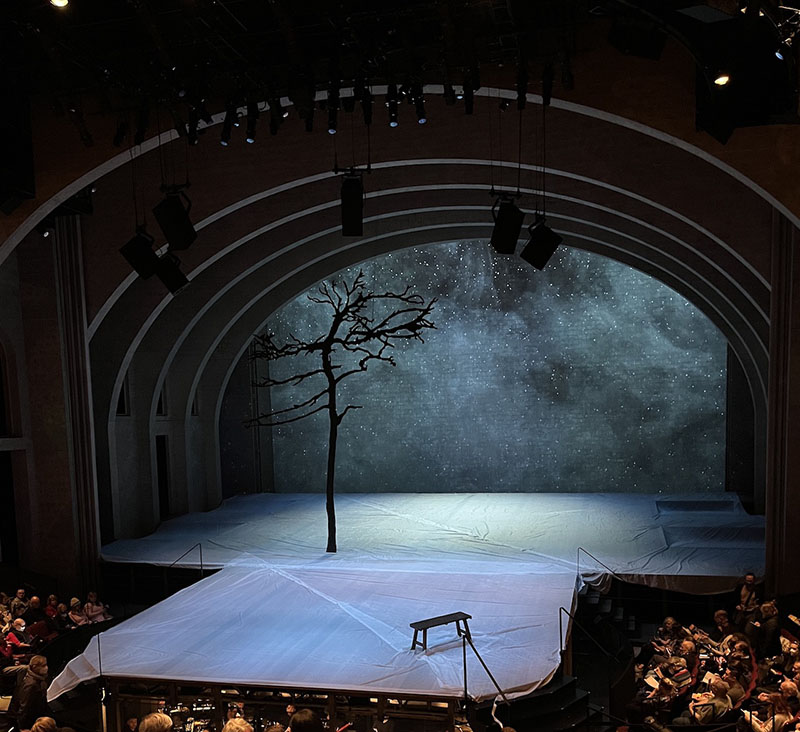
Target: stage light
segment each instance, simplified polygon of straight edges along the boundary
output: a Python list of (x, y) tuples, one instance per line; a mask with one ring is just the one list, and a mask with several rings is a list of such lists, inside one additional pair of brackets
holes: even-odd
[(392, 83), (387, 86), (386, 103), (389, 119), (389, 127), (396, 128), (399, 124), (399, 113), (398, 92), (396, 84)]
[(253, 102), (249, 102), (247, 105), (247, 117), (246, 142), (252, 144), (255, 142), (257, 122), (260, 114), (257, 103)]
[(328, 109), (328, 133), (332, 135), (336, 134), (338, 111), (340, 107), (340, 91), (338, 81), (332, 81), (328, 88), (326, 105)]
[(546, 226), (544, 216), (537, 215), (536, 220), (528, 228), (530, 237), (528, 242), (520, 253), (521, 258), (539, 270), (543, 269), (557, 248), (563, 241), (559, 235)]
[(418, 99), (415, 103), (417, 117), (419, 125), (426, 124), (427, 118), (425, 110), (424, 99)]
[(509, 196), (502, 195), (496, 200), (491, 212), (495, 223), (490, 242), (491, 246), (500, 254), (513, 254), (516, 248), (524, 218), (524, 214)]
[(173, 295), (177, 294), (189, 284), (189, 281), (185, 274), (180, 270), (180, 261), (174, 254), (168, 253), (159, 258), (158, 260), (155, 272), (158, 277)]
[(237, 113), (235, 107), (229, 107), (225, 115), (223, 122), (220, 139), (221, 145), (228, 146), (231, 138), (233, 126), (237, 124)]
[(54, 7), (59, 8), (64, 8), (68, 6), (69, 2), (69, 0), (49, 0), (51, 5)]
[(343, 174), (341, 190), (341, 204), (342, 236), (361, 236), (363, 232), (363, 182), (361, 172), (351, 172)]
[(775, 57), (781, 61), (785, 60), (784, 59), (784, 56), (781, 49), (779, 49), (775, 51)]
[(145, 230), (140, 228), (134, 237), (118, 250), (138, 275), (144, 279), (147, 279), (155, 273), (160, 260), (153, 249), (154, 239)]
[(723, 73), (717, 76), (714, 80), (714, 84), (719, 87), (723, 87), (727, 85), (730, 81), (730, 75)]
[[(189, 217), (189, 213), (191, 209), (191, 203), (185, 194), (170, 193), (158, 204), (152, 210), (157, 221), (168, 242), (170, 251), (175, 250), (185, 250), (193, 243), (197, 236), (196, 231)], [(184, 200), (188, 205), (184, 206)]]

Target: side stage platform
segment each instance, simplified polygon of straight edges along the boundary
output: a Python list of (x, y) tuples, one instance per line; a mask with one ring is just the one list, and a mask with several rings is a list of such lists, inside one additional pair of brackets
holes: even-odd
[[(452, 625), (429, 630), (427, 649), (411, 649), (412, 622), (456, 612), (468, 613), (472, 640), (503, 690), (521, 696), (546, 684), (557, 670), (569, 623), (559, 624), (560, 607), (571, 609), (581, 583), (601, 580), (607, 571), (583, 553), (576, 573), (576, 552), (579, 545), (624, 578), (683, 591), (717, 591), (729, 588), (747, 570), (759, 572), (763, 565), (763, 518), (746, 515), (735, 498), (598, 494), (343, 494), (336, 497), (340, 552), (326, 555), (324, 496), (263, 494), (232, 499), (215, 511), (175, 519), (144, 539), (115, 542), (102, 550), (105, 561), (168, 564), (201, 541), (205, 566), (224, 569), (100, 635), (52, 682), (50, 699), (101, 673), (113, 679), (163, 680), (389, 696), (455, 700), (464, 696), (462, 643)], [(494, 697), (497, 691), (471, 649), (467, 648), (468, 695), (476, 700)], [(198, 566), (196, 549), (182, 560), (183, 566)]]

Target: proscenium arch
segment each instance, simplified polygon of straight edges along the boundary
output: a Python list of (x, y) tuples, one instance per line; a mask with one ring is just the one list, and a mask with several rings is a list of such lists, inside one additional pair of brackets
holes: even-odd
[[(484, 235), (488, 236), (489, 231), (485, 228), (489, 225), (485, 222), (489, 221), (488, 208), (486, 207), (481, 207), (481, 214), (482, 222), (476, 225), (484, 229), (485, 231)], [(151, 419), (155, 401), (156, 395), (158, 391), (159, 385), (163, 379), (163, 376), (167, 369), (163, 369), (153, 393), (153, 399), (151, 407)], [(686, 291), (686, 287), (681, 287), (674, 282), (670, 282), (662, 273), (661, 279), (667, 281), (674, 289)], [(188, 413), (188, 404), (190, 404), (194, 387), (197, 382), (199, 377), (195, 376), (193, 387), (190, 391), (188, 399), (185, 401), (187, 413)], [(371, 244), (370, 240), (362, 240), (351, 246), (362, 246)], [(463, 232), (462, 238), (473, 238), (476, 232), (472, 231), (470, 232)], [(334, 236), (339, 242), (340, 240), (337, 229), (333, 229), (327, 233)], [(594, 239), (595, 245), (599, 244), (600, 246), (598, 250), (603, 251), (602, 241), (598, 239)], [(294, 247), (299, 244), (303, 244), (307, 242), (302, 241), (300, 242), (294, 242), (286, 248)], [(729, 338), (731, 337), (730, 332), (730, 327), (725, 328), (723, 324), (722, 329), (728, 331)], [(221, 339), (217, 338), (212, 346), (210, 350), (213, 350), (215, 345)], [(269, 257), (269, 260), (274, 259), (275, 256), (279, 256), (282, 252), (276, 254)], [(617, 232), (624, 238), (631, 238), (626, 234)], [(331, 256), (330, 248), (326, 248), (327, 253), (326, 257)], [(329, 268), (331, 271), (339, 268), (338, 263), (337, 265)], [(458, 234), (454, 233), (450, 238), (458, 238)], [(231, 285), (238, 284), (236, 281), (229, 284)], [(583, 223), (588, 223), (593, 224), (593, 222), (588, 222), (584, 221)], [(608, 249), (603, 253), (609, 254)], [(622, 246), (617, 249), (623, 250)], [(184, 336), (185, 334), (187, 329), (184, 329)], [(331, 207), (335, 202), (331, 202)], [(706, 311), (708, 311), (707, 304), (706, 306)], [(404, 214), (409, 212), (400, 212)], [(371, 256), (369, 253), (365, 256)], [(613, 258), (619, 258), (617, 255)], [(717, 318), (717, 323), (719, 326), (719, 322)], [(733, 338), (730, 339), (735, 342)], [(363, 258), (363, 256), (359, 258)]]
[[(698, 278), (703, 279), (703, 268), (715, 268), (722, 284), (709, 281), (709, 287), (721, 289), (717, 297), (728, 302), (718, 307), (708, 308), (701, 304), (709, 298), (701, 297), (696, 301), (706, 313), (712, 315), (719, 310), (731, 312), (729, 330), (736, 335), (727, 334), (732, 346), (742, 360), (755, 394), (754, 401), (758, 402), (759, 394), (763, 389), (765, 370), (763, 366), (767, 356), (766, 344), (768, 329), (767, 309), (769, 298), (769, 287), (764, 277), (745, 259), (739, 258), (738, 262), (736, 252), (727, 246), (724, 240), (718, 237), (700, 223), (687, 217), (676, 225), (677, 228), (653, 226), (643, 217), (635, 222), (637, 228), (650, 228), (653, 237), (667, 239), (671, 237), (676, 242), (681, 242), (686, 255), (686, 262), (682, 262), (683, 257), (673, 256), (673, 266), (680, 271), (674, 275), (676, 284), (685, 278), (684, 272), (691, 273), (695, 271), (694, 262), (705, 258), (705, 264), (699, 263)], [(553, 228), (560, 229), (569, 237), (582, 236), (587, 248), (613, 246), (616, 253), (602, 252), (622, 261), (629, 256), (628, 249), (633, 239), (625, 231), (601, 233), (597, 223), (592, 220), (588, 212), (581, 216), (565, 217), (549, 206), (551, 217), (554, 223), (562, 221), (567, 222), (571, 230), (557, 225)], [(183, 349), (182, 344), (195, 329), (184, 318), (177, 327), (176, 340), (159, 348), (161, 354), (171, 351), (161, 372), (152, 380), (153, 386), (152, 391), (146, 396), (151, 413), (158, 387), (168, 373), (175, 358)], [(172, 300), (162, 298), (161, 302), (150, 311), (141, 338), (137, 343), (138, 335), (126, 341), (131, 345), (124, 360), (131, 364), (139, 350), (139, 346), (153, 324), (163, 322), (163, 318), (176, 315)], [(228, 264), (228, 255), (232, 253), (231, 248), (236, 246), (236, 242), (230, 243), (223, 236), (219, 239), (223, 242), (214, 255), (198, 265), (190, 275), (197, 280), (195, 285), (199, 287), (201, 276), (206, 268), (210, 271), (224, 271)], [(128, 275), (124, 284), (120, 286), (114, 296), (104, 305), (105, 311), (97, 314), (92, 324), (92, 336), (101, 335), (102, 322), (107, 313), (113, 313), (110, 320), (118, 322), (116, 299), (121, 298), (131, 282), (135, 281), (135, 276)], [(401, 198), (404, 193), (420, 192), (425, 186), (406, 185), (402, 191), (388, 188), (383, 190), (369, 191), (370, 198), (374, 205), (381, 199), (385, 201), (394, 197)], [(622, 126), (630, 130), (634, 130), (694, 154), (686, 144), (653, 131), (648, 131), (640, 126), (623, 120)], [(440, 161), (442, 165), (456, 166), (460, 165), (463, 169), (485, 167), (490, 164), (517, 167), (515, 162), (498, 163), (497, 161), (477, 160), (459, 162), (459, 159), (444, 158)], [(660, 263), (653, 264), (646, 258), (640, 258), (627, 263), (639, 264), (641, 269), (652, 275), (654, 270), (663, 272), (660, 278), (679, 292), (681, 288), (664, 279), (671, 268)], [(621, 218), (628, 216), (625, 211), (611, 211), (595, 201), (573, 197), (572, 203), (576, 206)], [(210, 226), (218, 222), (224, 224), (234, 210), (240, 210), (244, 207), (237, 203), (229, 213), (221, 210), (203, 219), (203, 225)], [(392, 161), (376, 164), (376, 171), (381, 164), (383, 169), (431, 165), (430, 159), (418, 161)], [(327, 199), (321, 203), (315, 201), (314, 211), (319, 212), (330, 211), (338, 207), (338, 201)], [(410, 214), (411, 209), (403, 208), (400, 202), (395, 210), (389, 210), (381, 219), (386, 220), (392, 216), (399, 218)], [(724, 170), (725, 166), (704, 153), (694, 155), (706, 163), (710, 163), (719, 171), (730, 174), (730, 170)], [(476, 218), (479, 213), (485, 229), (489, 220), (484, 207), (472, 205), (471, 217)], [(321, 173), (305, 179), (298, 179), (300, 187), (307, 185), (310, 178), (319, 181), (331, 180), (331, 173)], [(454, 196), (463, 197), (468, 193), (468, 185), (460, 183), (451, 190)], [(552, 190), (548, 195), (548, 200), (551, 204), (558, 201), (567, 202), (568, 197)], [(717, 253), (720, 249), (724, 250), (731, 267), (717, 261), (709, 252)], [(108, 402), (109, 432), (113, 431), (111, 423), (113, 419), (112, 408), (116, 402), (113, 396)], [(612, 246), (606, 241), (613, 235), (622, 238), (628, 237), (628, 245), (618, 242)], [(593, 237), (575, 231), (581, 227), (592, 227), (598, 234)], [(203, 368), (194, 373), (191, 380), (194, 385), (203, 380)], [(484, 202), (486, 198), (486, 184), (473, 184), (474, 192), (481, 190)], [(125, 376), (126, 368), (118, 367), (114, 379), (115, 383)], [(596, 117), (616, 124), (619, 118), (610, 119), (614, 116), (597, 113)], [(332, 231), (326, 237), (331, 246), (334, 239), (341, 241), (338, 232)], [(252, 204), (263, 194), (256, 193), (241, 200)], [(570, 176), (572, 180), (577, 180), (582, 176), (568, 171), (561, 171), (563, 178)], [(293, 239), (287, 223), (287, 241), (289, 245), (302, 239)], [(189, 413), (191, 398), (183, 400), (185, 416)], [(639, 194), (618, 188), (620, 195), (627, 195), (632, 198)], [(308, 209), (298, 212), (296, 218), (310, 218)], [(758, 190), (756, 186), (745, 183), (746, 187), (766, 200)], [(694, 296), (685, 291), (691, 292), (691, 288), (684, 287), (683, 295), (694, 301)], [(419, 228), (422, 232), (431, 224), (421, 220)], [(280, 233), (282, 225), (272, 221), (270, 225), (275, 224), (273, 231)], [(687, 237), (682, 231), (688, 227), (692, 227), (694, 233)], [(295, 183), (291, 182), (280, 184), (281, 192)], [(437, 190), (440, 195), (444, 195), (446, 186), (438, 186)], [(192, 292), (188, 291), (174, 302), (190, 296)], [(596, 181), (599, 186), (612, 187), (603, 181)], [(654, 258), (658, 255), (657, 246), (652, 246)], [(334, 271), (340, 267), (331, 263), (329, 270)], [(592, 186), (596, 183), (584, 176), (584, 180)], [(447, 238), (473, 238), (474, 234), (470, 236), (461, 237), (457, 235)], [(109, 434), (109, 449), (113, 443), (113, 435)], [(735, 174), (737, 182), (742, 183), (742, 176)], [(558, 105), (554, 104), (555, 108), (560, 106), (564, 109), (574, 105)], [(187, 397), (196, 389), (193, 385), (186, 395)], [(509, 96), (513, 92), (502, 92), (501, 96)], [(112, 394), (116, 394), (118, 390), (116, 386), (111, 389)], [(257, 239), (266, 232), (262, 232), (251, 238)], [(558, 176), (559, 171), (552, 170), (552, 175)], [(229, 271), (224, 273), (227, 280), (231, 272)], [(683, 215), (678, 211), (673, 211), (679, 217)], [(702, 247), (694, 240), (701, 240)], [(525, 166), (525, 170), (530, 170), (532, 166)], [(469, 206), (463, 204), (465, 212)], [(439, 236), (434, 229), (433, 236)], [(669, 256), (665, 251), (662, 256)], [(631, 223), (635, 217), (630, 216)], [(454, 212), (459, 209), (456, 205)], [(362, 259), (372, 255), (365, 255)]]

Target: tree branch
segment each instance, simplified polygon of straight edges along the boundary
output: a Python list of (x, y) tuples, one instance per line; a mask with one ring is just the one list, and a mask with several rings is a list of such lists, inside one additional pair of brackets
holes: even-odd
[(254, 419), (246, 423), (249, 425), (254, 424), (260, 427), (273, 427), (287, 424), (301, 420), (323, 410), (328, 408), (328, 404), (324, 404), (309, 412), (295, 417), (284, 420), (271, 420), (268, 415), (260, 415)]

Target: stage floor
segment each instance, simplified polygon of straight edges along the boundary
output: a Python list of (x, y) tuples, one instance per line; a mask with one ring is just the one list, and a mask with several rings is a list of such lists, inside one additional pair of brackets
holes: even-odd
[[(336, 499), (339, 552), (327, 562), (359, 560), (402, 560), (409, 568), (436, 558), (498, 562), (553, 563), (575, 573), (579, 545), (624, 579), (669, 589), (700, 593), (718, 592), (731, 588), (746, 571), (764, 571), (764, 517), (747, 515), (734, 495), (713, 496), (602, 494), (339, 494)], [(197, 542), (202, 543), (204, 565), (219, 568), (234, 562), (302, 562), (325, 555), (326, 535), (325, 498), (318, 494), (259, 494), (231, 498), (214, 511), (187, 515), (164, 523), (155, 533), (141, 539), (117, 541), (102, 548), (102, 557), (108, 561), (170, 565)], [(606, 570), (582, 553), (580, 560), (580, 573), (590, 580)], [(199, 553), (196, 548), (178, 563), (182, 566), (199, 566)]]
[[(559, 607), (572, 608), (579, 585), (603, 579), (607, 570), (582, 553), (578, 572), (577, 547), (584, 547), (617, 574), (634, 581), (690, 592), (711, 592), (729, 589), (747, 571), (761, 572), (764, 564), (764, 518), (748, 516), (734, 497), (595, 494), (343, 494), (337, 496), (338, 554), (326, 554), (325, 496), (262, 494), (232, 498), (217, 510), (171, 520), (143, 539), (113, 542), (102, 550), (105, 561), (169, 564), (200, 541), (205, 565), (224, 569), (108, 631), (71, 662), (49, 689), (50, 699), (99, 673), (101, 656), (103, 675), (401, 695), (456, 698), (463, 696), (462, 648), (452, 625), (430, 630), (428, 651), (412, 650), (410, 622), (459, 611), (468, 612), (475, 645), (504, 690), (524, 695), (552, 679), (560, 661)], [(494, 687), (471, 651), (468, 655), (468, 692), (476, 700), (495, 696)], [(178, 563), (184, 566), (198, 566), (199, 552), (195, 549)]]

